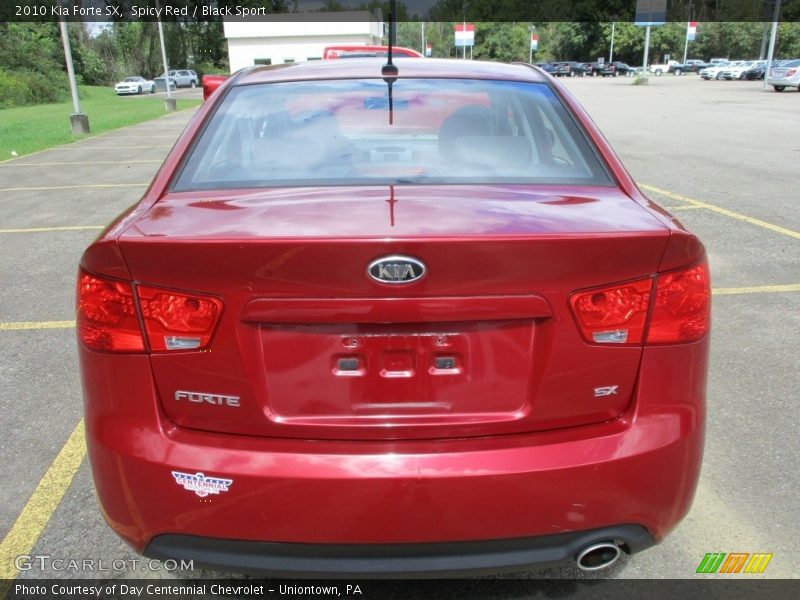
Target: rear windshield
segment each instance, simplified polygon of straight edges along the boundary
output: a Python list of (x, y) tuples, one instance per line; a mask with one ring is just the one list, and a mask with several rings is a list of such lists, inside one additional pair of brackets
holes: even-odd
[(193, 147), (174, 186), (174, 191), (279, 186), (365, 185), (414, 183), (441, 184), (490, 184), (495, 183), (611, 185), (611, 181), (595, 152), (565, 107), (545, 84), (499, 81), (439, 79), (397, 79), (390, 88), (382, 78), (259, 84), (232, 88)]

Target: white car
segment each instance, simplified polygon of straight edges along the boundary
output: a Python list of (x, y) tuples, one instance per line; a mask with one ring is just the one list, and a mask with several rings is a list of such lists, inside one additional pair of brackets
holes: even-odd
[(700, 71), (700, 75), (704, 80), (717, 79), (717, 80), (722, 79), (722, 73), (726, 70), (737, 66), (741, 63), (737, 61), (730, 62), (727, 62), (715, 64), (714, 66), (705, 68)]
[(800, 91), (800, 60), (791, 60), (771, 69), (767, 78), (767, 85), (771, 85), (776, 92), (781, 92), (788, 87), (793, 87)]
[(745, 74), (749, 69), (759, 65), (764, 65), (767, 61), (742, 61), (736, 65), (724, 68), (721, 73), (721, 78), (727, 80), (740, 80), (745, 79)]
[(130, 94), (140, 94), (146, 92), (151, 93), (155, 93), (156, 89), (154, 81), (146, 79), (140, 76), (130, 76), (115, 85), (115, 91), (117, 95)]

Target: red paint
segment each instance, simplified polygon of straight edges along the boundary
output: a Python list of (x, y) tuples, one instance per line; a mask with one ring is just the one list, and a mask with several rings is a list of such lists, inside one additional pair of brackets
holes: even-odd
[[(326, 60), (343, 58), (343, 55), (362, 53), (377, 53), (382, 54), (388, 52), (388, 46), (372, 45), (338, 45), (325, 47), (323, 51), (323, 59)], [(396, 46), (392, 46), (392, 52), (394, 56), (422, 58), (422, 54), (412, 49)]]
[(227, 75), (205, 75), (202, 77), (203, 97), (204, 101), (208, 99), (220, 86), (228, 77)]

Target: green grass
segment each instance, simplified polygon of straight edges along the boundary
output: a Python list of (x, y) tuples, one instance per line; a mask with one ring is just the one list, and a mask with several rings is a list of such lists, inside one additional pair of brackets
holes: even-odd
[[(139, 123), (165, 115), (163, 95), (150, 96), (118, 97), (111, 87), (80, 86), (81, 111), (89, 116), (91, 135), (75, 136), (71, 134), (69, 117), (73, 112), (72, 101), (0, 110), (0, 161), (12, 158), (11, 152), (14, 151), (20, 156), (122, 127)], [(177, 109), (181, 110), (201, 104), (201, 100), (177, 100)]]

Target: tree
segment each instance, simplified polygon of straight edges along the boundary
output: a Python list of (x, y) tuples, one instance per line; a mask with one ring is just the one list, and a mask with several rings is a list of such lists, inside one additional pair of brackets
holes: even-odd
[(475, 34), (476, 45), (473, 51), (474, 58), (507, 62), (523, 61), (527, 63), (529, 56), (529, 38), (528, 23), (477, 23)]

